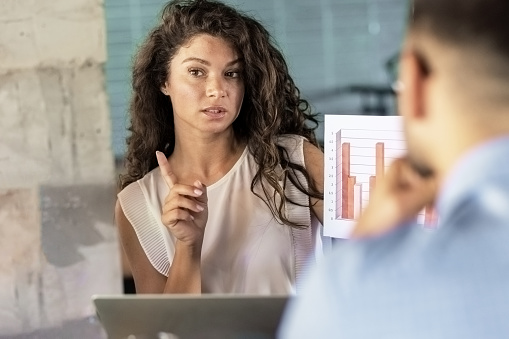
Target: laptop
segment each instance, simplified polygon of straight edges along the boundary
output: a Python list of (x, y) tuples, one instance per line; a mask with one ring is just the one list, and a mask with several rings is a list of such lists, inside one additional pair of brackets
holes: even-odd
[(246, 339), (263, 339), (274, 338), (289, 296), (257, 296), (235, 295), (212, 295), (96, 295), (92, 297), (99, 319), (110, 339), (193, 339), (197, 338)]

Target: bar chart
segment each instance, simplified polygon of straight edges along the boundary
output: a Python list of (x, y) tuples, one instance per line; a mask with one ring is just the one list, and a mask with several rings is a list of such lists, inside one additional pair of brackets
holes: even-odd
[[(369, 202), (370, 196), (378, 181), (382, 179), (387, 168), (393, 160), (402, 156), (407, 152), (403, 134), (401, 117), (353, 116), (325, 115), (325, 159), (324, 226), (325, 235), (342, 238), (347, 238), (354, 225), (354, 221)], [(417, 218), (418, 222), (430, 226), (436, 219), (432, 208), (426, 208)]]

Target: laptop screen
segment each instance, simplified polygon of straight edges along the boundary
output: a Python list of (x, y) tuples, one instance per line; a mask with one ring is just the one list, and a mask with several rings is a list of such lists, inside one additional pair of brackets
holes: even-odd
[(229, 338), (242, 338), (257, 339), (274, 338), (287, 301), (289, 296), (256, 296), (234, 295), (97, 295), (92, 297), (99, 318), (110, 339), (115, 339), (119, 338), (140, 339), (156, 338), (160, 339)]

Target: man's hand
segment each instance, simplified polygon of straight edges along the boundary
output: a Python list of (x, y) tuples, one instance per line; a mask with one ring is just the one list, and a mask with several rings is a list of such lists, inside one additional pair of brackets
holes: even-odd
[(419, 212), (426, 206), (432, 204), (435, 198), (437, 190), (436, 178), (432, 176), (424, 178), (414, 170), (408, 160), (403, 158), (395, 160), (389, 168), (383, 179), (377, 183), (368, 205), (361, 215), (356, 226), (351, 235), (352, 238), (376, 236), (388, 232), (404, 222), (408, 221), (416, 217)]

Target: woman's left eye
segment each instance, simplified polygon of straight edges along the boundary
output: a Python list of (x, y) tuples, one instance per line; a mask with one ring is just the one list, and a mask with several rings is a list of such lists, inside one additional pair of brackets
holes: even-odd
[(240, 72), (238, 71), (228, 71), (230, 72), (226, 72), (225, 74), (227, 77), (236, 78), (240, 77)]

